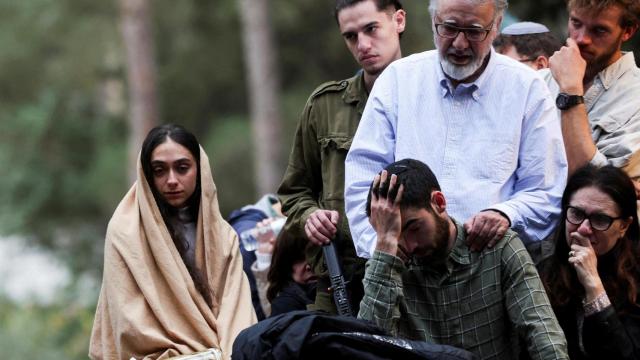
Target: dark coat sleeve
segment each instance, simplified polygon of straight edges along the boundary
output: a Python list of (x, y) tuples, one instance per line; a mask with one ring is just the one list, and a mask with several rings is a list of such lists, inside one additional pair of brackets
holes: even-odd
[(583, 338), (585, 349), (592, 358), (599, 359), (640, 360), (640, 309), (630, 309), (631, 311), (618, 315), (613, 307), (610, 307), (598, 313), (592, 315), (585, 318), (583, 332)]

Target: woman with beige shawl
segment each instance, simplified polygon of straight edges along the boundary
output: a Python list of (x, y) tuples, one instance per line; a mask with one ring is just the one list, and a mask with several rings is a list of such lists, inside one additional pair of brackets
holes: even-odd
[(233, 341), (239, 332), (256, 322), (247, 279), (243, 272), (237, 237), (234, 231), (223, 219), (219, 211), (216, 189), (207, 157), (193, 134), (176, 125), (164, 125), (151, 130), (143, 144), (137, 171), (137, 181), (118, 206), (108, 226), (105, 247), (103, 281), (92, 332), (89, 355), (93, 359), (161, 359), (204, 351), (211, 348), (221, 349), (224, 359), (230, 358)]

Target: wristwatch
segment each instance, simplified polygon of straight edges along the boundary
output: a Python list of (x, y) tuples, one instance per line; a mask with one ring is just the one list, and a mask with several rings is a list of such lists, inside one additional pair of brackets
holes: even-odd
[(562, 110), (566, 110), (576, 105), (584, 103), (584, 98), (580, 95), (570, 95), (566, 93), (559, 93), (556, 98), (556, 105), (558, 109)]

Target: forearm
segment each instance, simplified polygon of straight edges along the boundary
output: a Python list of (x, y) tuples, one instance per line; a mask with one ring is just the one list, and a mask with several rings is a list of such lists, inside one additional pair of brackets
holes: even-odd
[(364, 289), (364, 296), (361, 302), (358, 317), (371, 322), (384, 329), (396, 337), (398, 334), (398, 322), (400, 318), (400, 302), (404, 300), (401, 274), (405, 266), (399, 258), (383, 253), (376, 251), (366, 265), (365, 277), (363, 281)]
[(593, 141), (585, 104), (579, 104), (567, 110), (561, 111), (561, 127), (563, 136), (563, 140), (569, 168), (569, 175), (573, 174), (577, 169), (591, 162), (597, 151), (594, 141)]
[(537, 271), (526, 250), (518, 238), (511, 240), (503, 250), (502, 261), (504, 268), (504, 273), (502, 283), (507, 308), (511, 321), (521, 338), (526, 340), (526, 345), (531, 359), (568, 359), (566, 339), (553, 311)]

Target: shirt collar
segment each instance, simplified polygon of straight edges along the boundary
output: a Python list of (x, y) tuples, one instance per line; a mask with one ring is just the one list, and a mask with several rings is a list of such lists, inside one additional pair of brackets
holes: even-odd
[[(480, 97), (484, 94), (484, 88), (488, 78), (494, 70), (497, 56), (492, 46), (488, 56), (490, 56), (489, 61), (486, 67), (479, 77), (474, 81), (470, 83), (463, 83), (459, 84), (455, 91), (456, 94), (465, 95), (469, 93), (474, 100), (479, 101)], [(450, 81), (443, 72), (438, 56), (437, 67), (437, 72), (442, 90), (442, 96), (444, 97), (448, 94), (453, 94), (453, 88)]]
[(597, 75), (605, 89), (609, 90), (608, 89), (625, 73), (636, 66), (633, 52), (625, 52), (622, 57), (612, 64), (603, 70)]
[(366, 103), (368, 96), (364, 82), (364, 71), (361, 69), (356, 75), (356, 76), (348, 80), (344, 80), (347, 84), (343, 97), (344, 102), (348, 104), (355, 103), (359, 102), (362, 108), (364, 108), (364, 103)]
[(456, 262), (462, 265), (469, 265), (471, 262), (471, 256), (470, 249), (465, 240), (466, 238), (466, 232), (461, 224), (457, 222), (452, 218), (456, 226), (457, 232), (456, 240), (452, 249), (449, 255), (449, 260)]

